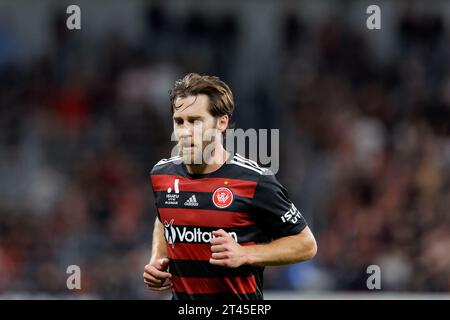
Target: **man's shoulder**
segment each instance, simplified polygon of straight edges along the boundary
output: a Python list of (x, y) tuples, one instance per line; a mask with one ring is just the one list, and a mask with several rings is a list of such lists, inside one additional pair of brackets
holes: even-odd
[(230, 162), (232, 164), (236, 167), (233, 169), (238, 171), (238, 175), (244, 176), (250, 180), (257, 182), (257, 189), (262, 191), (266, 190), (270, 192), (279, 190), (280, 187), (283, 188), (275, 175), (270, 169), (262, 167), (256, 163), (257, 162), (244, 157), (236, 153)]
[(172, 172), (176, 170), (181, 164), (182, 160), (180, 156), (173, 156), (175, 157), (168, 158), (164, 158), (160, 160), (155, 164), (151, 170), (151, 174), (163, 174)]
[(246, 158), (236, 152), (229, 162), (232, 166), (233, 165), (235, 170), (241, 171), (247, 175), (250, 175), (254, 177), (259, 180), (261, 179), (265, 179), (266, 176), (273, 176), (273, 173), (268, 169), (260, 166), (256, 161)]

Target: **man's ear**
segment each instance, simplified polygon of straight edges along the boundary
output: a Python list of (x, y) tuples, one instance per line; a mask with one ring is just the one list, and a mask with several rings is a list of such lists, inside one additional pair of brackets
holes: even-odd
[(219, 116), (217, 123), (217, 129), (223, 133), (227, 129), (229, 121), (229, 117), (228, 115), (224, 115), (220, 117)]

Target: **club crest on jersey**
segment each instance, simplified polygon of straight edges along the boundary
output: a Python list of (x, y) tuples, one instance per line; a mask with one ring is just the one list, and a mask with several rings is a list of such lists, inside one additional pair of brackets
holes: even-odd
[(232, 204), (233, 200), (233, 195), (232, 191), (228, 188), (224, 187), (217, 188), (214, 192), (212, 197), (213, 203), (216, 207), (222, 209), (226, 208)]

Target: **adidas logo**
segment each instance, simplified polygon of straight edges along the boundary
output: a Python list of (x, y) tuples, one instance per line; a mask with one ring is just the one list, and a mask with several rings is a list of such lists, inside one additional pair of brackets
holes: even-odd
[(184, 204), (186, 206), (197, 206), (199, 205), (196, 199), (195, 195), (192, 195), (189, 199), (188, 198)]

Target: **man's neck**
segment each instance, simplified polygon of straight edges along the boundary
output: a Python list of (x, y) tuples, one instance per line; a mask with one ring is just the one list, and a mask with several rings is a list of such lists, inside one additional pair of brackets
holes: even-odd
[(227, 160), (230, 154), (227, 150), (222, 147), (224, 146), (219, 146), (212, 156), (216, 159), (210, 164), (206, 163), (198, 164), (186, 164), (186, 168), (189, 174), (205, 174), (213, 172), (219, 169)]

